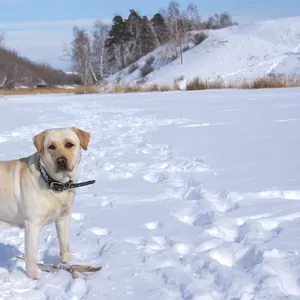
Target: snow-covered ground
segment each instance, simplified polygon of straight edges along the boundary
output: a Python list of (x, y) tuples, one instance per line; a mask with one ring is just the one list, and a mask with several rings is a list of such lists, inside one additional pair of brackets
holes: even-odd
[[(241, 25), (223, 29), (207, 31), (208, 38), (199, 45), (184, 52), (184, 62), (182, 65), (179, 58), (167, 64), (157, 64), (153, 66), (154, 71), (147, 76), (149, 83), (168, 84), (173, 84), (174, 80), (184, 76), (185, 80), (190, 80), (194, 77), (199, 77), (204, 80), (211, 80), (222, 79), (229, 82), (233, 82), (247, 80), (254, 80), (260, 77), (271, 74), (289, 77), (295, 76), (300, 77), (300, 16), (252, 23), (245, 25)], [(121, 82), (128, 83), (140, 80), (140, 74), (138, 70), (131, 74), (127, 74), (130, 67), (109, 78), (111, 82), (115, 82), (117, 77)], [(148, 59), (146, 57), (139, 60), (139, 64)], [(158, 54), (155, 52), (150, 54), (157, 58)]]
[[(24, 250), (23, 231), (15, 228), (0, 227), (0, 299), (49, 299), (104, 299), (221, 300), (300, 299), (300, 145), (297, 135), (300, 123), (300, 89), (271, 90), (182, 92), (115, 95), (70, 95), (3, 97), (0, 101), (0, 159), (12, 159), (33, 153), (32, 136), (46, 128), (75, 125), (91, 132), (91, 143), (88, 151), (83, 152), (80, 180), (97, 179), (97, 184), (79, 189), (72, 216), (71, 233), (72, 263), (103, 264), (103, 270), (84, 279), (72, 279), (70, 273), (62, 272), (53, 274), (43, 273), (38, 281), (29, 280), (23, 272), (23, 263), (14, 260), (14, 256)], [(58, 260), (58, 246), (54, 225), (43, 228), (39, 244), (39, 260), (55, 264)]]

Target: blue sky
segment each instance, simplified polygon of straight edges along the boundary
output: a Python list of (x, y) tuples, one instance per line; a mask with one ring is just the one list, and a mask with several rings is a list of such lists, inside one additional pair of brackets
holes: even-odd
[[(68, 65), (66, 61), (61, 61), (62, 50), (70, 41), (72, 37), (72, 27), (75, 25), (90, 29), (95, 19), (110, 20), (116, 14), (127, 16), (130, 8), (134, 8), (142, 14), (150, 16), (160, 9), (168, 5), (169, 0), (153, 0), (149, 1), (135, 0), (112, 0), (108, 1), (104, 0), (53, 0), (49, 1), (37, 0), (0, 0), (0, 31), (5, 33), (7, 46), (15, 48), (23, 55), (37, 61), (45, 61), (59, 68), (68, 69)], [(197, 4), (201, 16), (206, 17), (212, 14), (227, 11), (233, 15), (235, 19), (241, 23), (246, 23), (252, 21), (283, 17), (300, 15), (300, 0), (205, 0), (197, 0), (193, 1), (185, 0), (177, 0), (183, 6), (190, 2)]]

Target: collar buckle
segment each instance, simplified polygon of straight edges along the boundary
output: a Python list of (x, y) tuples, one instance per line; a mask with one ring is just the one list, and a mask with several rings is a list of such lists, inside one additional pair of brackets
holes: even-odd
[(49, 183), (49, 185), (50, 189), (58, 192), (62, 192), (64, 190), (64, 186), (63, 184), (58, 182), (53, 181)]
[(72, 185), (71, 181), (70, 181), (66, 183), (62, 183), (55, 181), (53, 181), (49, 183), (49, 187), (53, 190), (58, 192), (62, 192), (71, 188), (71, 183)]

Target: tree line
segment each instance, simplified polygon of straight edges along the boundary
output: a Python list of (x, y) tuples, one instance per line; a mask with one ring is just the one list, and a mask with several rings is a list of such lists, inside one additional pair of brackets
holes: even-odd
[(62, 71), (52, 68), (49, 64), (35, 63), (26, 58), (21, 56), (14, 50), (10, 49), (5, 46), (5, 35), (0, 32), (0, 89), (12, 89), (21, 86), (32, 87), (40, 85), (52, 87), (58, 85), (67, 85), (82, 84), (81, 79), (74, 75), (69, 75)]
[(134, 9), (129, 9), (129, 15), (126, 19), (119, 15), (115, 15), (110, 25), (106, 24), (101, 21), (96, 20), (91, 34), (84, 29), (73, 27), (73, 39), (67, 52), (71, 60), (73, 71), (78, 72), (81, 76), (82, 80), (84, 84), (92, 84), (100, 81), (104, 78), (121, 70), (157, 48), (163, 45), (167, 44), (171, 45), (173, 58), (181, 57), (181, 63), (183, 60), (183, 51), (182, 47), (184, 39), (187, 33), (194, 30), (217, 29), (235, 25), (237, 24), (228, 13), (216, 14), (210, 17), (206, 20), (201, 20), (196, 4), (190, 4), (186, 7), (182, 9), (177, 1), (171, 1), (166, 9), (160, 10), (150, 19), (146, 16), (142, 16)]

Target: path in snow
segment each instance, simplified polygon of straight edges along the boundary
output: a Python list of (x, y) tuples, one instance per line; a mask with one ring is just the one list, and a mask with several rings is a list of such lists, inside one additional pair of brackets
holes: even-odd
[[(32, 136), (47, 127), (77, 126), (90, 131), (92, 135), (89, 151), (83, 153), (80, 179), (97, 179), (96, 185), (79, 189), (72, 216), (71, 233), (72, 259), (74, 263), (102, 264), (104, 269), (85, 280), (73, 280), (69, 273), (49, 274), (43, 273), (38, 281), (30, 281), (22, 271), (23, 264), (13, 260), (14, 255), (24, 250), (23, 230), (3, 227), (0, 232), (0, 299), (187, 299), (243, 299), (296, 299), (300, 296), (299, 275), (300, 268), (298, 231), (300, 219), (299, 159), (299, 144), (295, 138), (300, 118), (299, 89), (275, 91), (241, 91), (115, 95), (13, 97), (0, 100), (1, 125), (0, 139), (2, 160), (30, 154), (34, 151)], [(55, 230), (52, 225), (44, 228), (40, 239), (39, 258), (48, 263), (58, 262), (58, 247)]]

